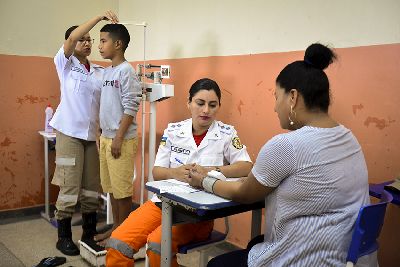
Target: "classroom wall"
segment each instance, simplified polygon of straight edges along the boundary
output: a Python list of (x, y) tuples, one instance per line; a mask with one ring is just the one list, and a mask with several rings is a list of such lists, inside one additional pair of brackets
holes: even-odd
[[(0, 5), (0, 73), (0, 98), (2, 103), (0, 109), (0, 211), (43, 205), (44, 201), (44, 163), (43, 140), (38, 131), (44, 129), (44, 111), (48, 103), (55, 109), (58, 105), (60, 96), (59, 83), (53, 61), (53, 57), (63, 43), (65, 30), (75, 24), (81, 24), (89, 18), (102, 13), (108, 9), (117, 10), (118, 2), (110, 0), (104, 1), (83, 1), (74, 0), (70, 1), (52, 0), (29, 1), (15, 0), (1, 0)], [(51, 178), (54, 170), (54, 151), (49, 153), (50, 172)], [(57, 194), (57, 187), (51, 186), (51, 202), (55, 202)], [(93, 37), (98, 40), (98, 34), (100, 27), (96, 26), (93, 30)], [(95, 60), (100, 58), (95, 47), (91, 59)], [(76, 12), (78, 7), (82, 8), (80, 12)]]
[[(168, 122), (185, 119), (190, 115), (185, 107), (189, 86), (199, 77), (209, 77), (218, 81), (222, 90), (222, 108), (219, 115), (219, 119), (236, 127), (242, 140), (247, 146), (253, 161), (264, 142), (281, 131), (276, 115), (273, 111), (274, 100), (273, 95), (275, 77), (284, 66), (292, 61), (302, 59), (305, 49), (310, 43), (319, 41), (336, 48), (340, 60), (327, 70), (331, 83), (333, 103), (330, 112), (334, 118), (352, 130), (362, 146), (368, 165), (370, 182), (381, 182), (391, 179), (400, 173), (398, 136), (400, 119), (395, 108), (400, 99), (397, 93), (400, 86), (400, 2), (395, 0), (373, 1), (330, 1), (304, 0), (299, 7), (298, 1), (251, 1), (207, 0), (199, 2), (178, 0), (132, 1), (125, 0), (115, 1), (35, 1), (8, 0), (0, 2), (0, 32), (5, 38), (0, 39), (0, 96), (3, 101), (0, 111), (0, 210), (14, 209), (42, 205), (44, 201), (43, 142), (37, 131), (43, 129), (44, 109), (48, 101), (55, 107), (59, 100), (58, 83), (52, 60), (61, 43), (65, 29), (72, 23), (80, 23), (106, 9), (118, 10), (121, 21), (136, 23), (146, 21), (148, 25), (146, 32), (146, 59), (153, 63), (171, 64), (171, 79), (163, 81), (175, 85), (175, 97), (159, 103), (157, 107), (157, 140)], [(396, 224), (400, 218), (400, 208), (390, 205), (381, 239), (380, 266), (395, 266), (400, 259), (394, 241), (400, 235), (396, 229)], [(243, 247), (249, 239), (250, 215), (244, 214), (230, 217), (231, 228), (229, 241)], [(143, 27), (127, 25), (133, 40), (127, 51), (127, 58), (134, 66), (143, 60)], [(139, 198), (140, 179), (136, 179), (134, 198), (137, 202)], [(77, 4), (82, 9), (78, 15), (72, 11)], [(52, 187), (52, 202), (56, 199), (56, 188)], [(100, 60), (94, 47), (92, 59)], [(95, 39), (99, 29), (93, 29), (92, 35)], [(217, 221), (216, 227), (222, 229), (222, 221)], [(140, 175), (140, 160), (138, 156), (137, 164)]]
[[(393, 178), (400, 173), (398, 135), (400, 127), (396, 106), (400, 99), (398, 92), (400, 85), (399, 71), (400, 67), (400, 1), (302, 1), (300, 6), (298, 1), (203, 1), (199, 3), (180, 1), (133, 1), (121, 0), (119, 8), (121, 21), (138, 22), (146, 21), (149, 25), (146, 32), (146, 59), (156, 63), (171, 64), (172, 79), (164, 81), (175, 85), (175, 97), (157, 104), (157, 137), (161, 135), (168, 122), (181, 120), (190, 116), (185, 108), (189, 86), (199, 77), (209, 77), (218, 81), (222, 89), (222, 108), (218, 117), (223, 121), (235, 125), (243, 142), (247, 145), (253, 161), (264, 143), (275, 134), (282, 132), (276, 115), (273, 110), (274, 102), (273, 92), (277, 75), (284, 66), (292, 61), (302, 59), (306, 47), (313, 42), (321, 42), (335, 47), (340, 60), (326, 71), (331, 81), (332, 97), (331, 115), (354, 132), (364, 151), (368, 166), (370, 182), (382, 182)], [(391, 206), (388, 210), (387, 220), (381, 239), (380, 266), (396, 266), (399, 258), (394, 241), (400, 234), (393, 225), (399, 221), (400, 211), (399, 207)], [(250, 213), (230, 217), (231, 229), (228, 240), (242, 247), (249, 241)], [(143, 28), (135, 26), (128, 26), (134, 36), (135, 44), (127, 53), (132, 61), (143, 60)], [(219, 220), (216, 227), (223, 230), (223, 221)]]

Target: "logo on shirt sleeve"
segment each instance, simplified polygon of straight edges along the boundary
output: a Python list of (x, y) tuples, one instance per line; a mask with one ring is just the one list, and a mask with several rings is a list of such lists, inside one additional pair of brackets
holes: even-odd
[(160, 145), (165, 146), (166, 145), (167, 137), (166, 136), (162, 136), (160, 143)]
[(239, 137), (235, 137), (232, 139), (232, 143), (233, 147), (235, 147), (237, 149), (242, 149), (243, 147), (243, 145), (240, 140)]

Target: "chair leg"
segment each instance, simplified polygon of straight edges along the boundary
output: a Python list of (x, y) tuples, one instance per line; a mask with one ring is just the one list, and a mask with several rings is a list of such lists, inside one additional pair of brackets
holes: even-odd
[(203, 249), (205, 250), (200, 250), (199, 267), (206, 267), (208, 262), (209, 252), (208, 254), (208, 249)]
[(113, 218), (112, 211), (111, 198), (109, 193), (107, 193), (106, 203), (107, 207), (106, 214), (107, 212), (107, 216), (106, 223), (109, 224), (113, 224)]
[(149, 260), (147, 254), (147, 252), (148, 246), (146, 242), (145, 249), (145, 267), (149, 267)]

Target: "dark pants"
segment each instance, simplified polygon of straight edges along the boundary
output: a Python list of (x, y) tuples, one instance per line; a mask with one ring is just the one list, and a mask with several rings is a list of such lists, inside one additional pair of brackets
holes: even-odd
[(248, 254), (252, 247), (256, 244), (260, 243), (264, 241), (264, 235), (259, 235), (251, 240), (248, 244), (246, 249), (239, 250), (230, 252), (225, 254), (223, 254), (212, 259), (208, 262), (207, 267), (233, 267), (231, 266), (240, 267), (245, 267), (249, 266), (247, 264)]

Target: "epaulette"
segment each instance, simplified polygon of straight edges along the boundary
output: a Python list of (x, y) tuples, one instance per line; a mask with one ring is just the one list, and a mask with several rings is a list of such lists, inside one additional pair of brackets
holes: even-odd
[(227, 124), (221, 123), (223, 122), (218, 121), (218, 124), (220, 132), (225, 134), (229, 135), (231, 134), (233, 130), (233, 126)]
[(169, 123), (167, 128), (168, 132), (170, 132), (175, 131), (180, 129), (184, 124), (183, 122), (178, 122), (176, 123)]

